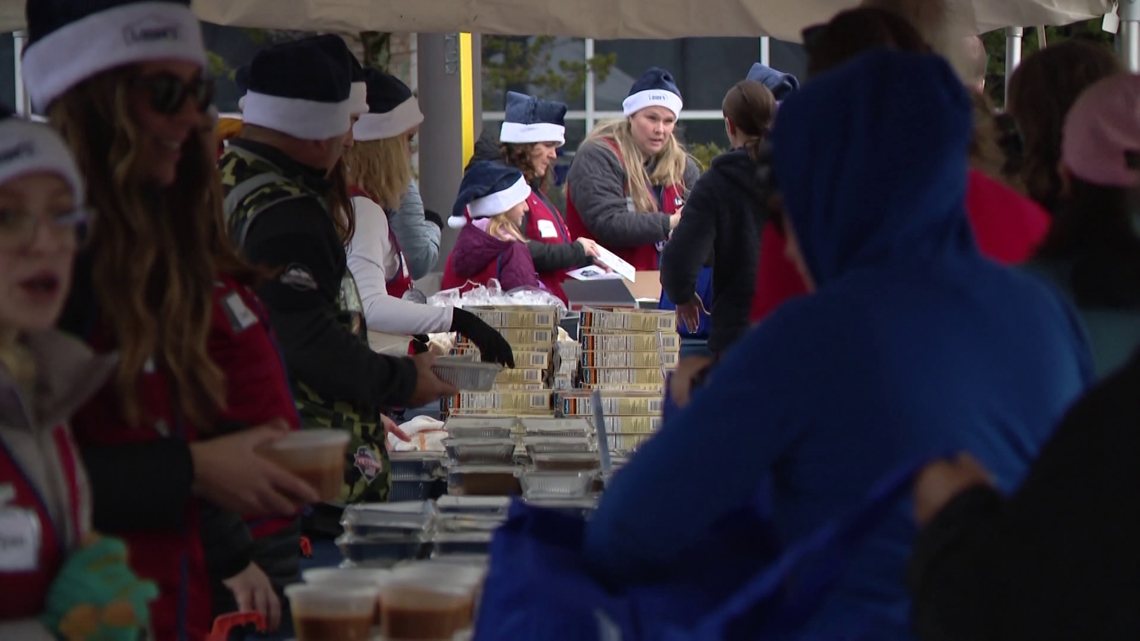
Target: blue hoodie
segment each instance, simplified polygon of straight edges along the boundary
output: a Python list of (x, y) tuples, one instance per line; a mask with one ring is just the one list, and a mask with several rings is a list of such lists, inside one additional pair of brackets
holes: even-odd
[[(586, 552), (594, 570), (612, 581), (637, 581), (661, 574), (719, 518), (747, 503), (764, 480), (772, 480), (773, 523), (784, 544), (800, 540), (856, 503), (879, 477), (918, 456), (968, 449), (991, 471), (1002, 491), (1015, 489), (1067, 407), (1092, 380), (1091, 358), (1076, 316), (1060, 298), (1032, 278), (992, 263), (979, 255), (963, 208), (972, 107), (960, 82), (942, 58), (876, 50), (815, 79), (785, 102), (773, 134), (773, 166), (790, 222), (819, 290), (786, 304), (730, 351), (689, 405), (672, 417), (615, 478), (588, 528)], [(903, 500), (860, 546), (836, 586), (805, 631), (806, 639), (908, 639), (908, 600), (902, 577), (916, 528), (909, 499)]]

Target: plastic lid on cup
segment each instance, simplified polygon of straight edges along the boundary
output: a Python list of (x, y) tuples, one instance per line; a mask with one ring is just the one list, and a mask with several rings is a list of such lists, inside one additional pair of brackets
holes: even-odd
[(306, 584), (291, 584), (284, 589), (294, 612), (333, 615), (362, 615), (373, 612), (380, 592), (380, 585), (337, 583)]
[(392, 572), (386, 569), (362, 567), (354, 568), (312, 568), (302, 572), (302, 578), (306, 584), (324, 584), (333, 583), (340, 584), (373, 585), (378, 587), (392, 578)]

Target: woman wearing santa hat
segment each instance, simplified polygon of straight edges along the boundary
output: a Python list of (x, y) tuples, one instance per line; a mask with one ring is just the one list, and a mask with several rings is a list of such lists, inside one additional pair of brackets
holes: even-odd
[(406, 257), (390, 224), (387, 211), (398, 206), (411, 181), (409, 144), (424, 118), (410, 89), (396, 77), (375, 69), (365, 69), (369, 109), (353, 126), (354, 145), (346, 153), (344, 159), (350, 184), (356, 229), (347, 249), (347, 263), (359, 290), (368, 329), (395, 334), (419, 335), (456, 331), (471, 339), (479, 349), (484, 360), (514, 366), (510, 344), (493, 328), (473, 314), (459, 308), (426, 305), (422, 294), (415, 288)]
[(685, 198), (699, 176), (698, 168), (676, 137), (674, 130), (682, 109), (682, 98), (672, 74), (654, 66), (636, 80), (623, 104), (624, 120), (600, 124), (578, 149), (567, 178), (567, 226), (573, 237), (593, 239), (640, 270), (658, 270), (659, 249), (679, 222)]
[(533, 190), (526, 203), (528, 210), (522, 229), (528, 240), (527, 245), (541, 280), (553, 293), (566, 302), (566, 298), (561, 286), (568, 270), (590, 265), (598, 254), (598, 242), (586, 237), (574, 238), (557, 208), (545, 195), (554, 181), (553, 167), (557, 157), (557, 150), (564, 145), (566, 105), (515, 92), (507, 91), (505, 117), (501, 126), (497, 154), (505, 164), (521, 171)]

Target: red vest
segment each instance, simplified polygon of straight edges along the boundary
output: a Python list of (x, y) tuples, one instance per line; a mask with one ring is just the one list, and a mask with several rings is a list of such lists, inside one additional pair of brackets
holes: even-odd
[(499, 260), (490, 261), (486, 267), (478, 274), (469, 278), (462, 278), (456, 275), (451, 264), (451, 255), (449, 254), (441, 280), (441, 290), (459, 288), (461, 294), (471, 290), (477, 285), (486, 286), (491, 279), (498, 279), (499, 271)]
[[(659, 252), (655, 244), (619, 248), (607, 247), (604, 241), (597, 239), (591, 230), (585, 225), (572, 200), (568, 183), (566, 190), (567, 202), (566, 223), (574, 239), (583, 237), (596, 240), (613, 253), (628, 262), (638, 271), (658, 270)], [(684, 203), (684, 185), (668, 185), (663, 187), (659, 199), (662, 213), (671, 215), (681, 209)], [(606, 138), (605, 142), (614, 152), (621, 162), (621, 156), (614, 140)], [(628, 196), (628, 183), (624, 192)], [(630, 213), (636, 215), (635, 211)]]
[[(388, 294), (397, 298), (401, 298), (415, 286), (398, 240), (389, 223), (387, 227), (389, 243), (397, 258), (397, 273), (386, 280), (386, 289)], [(371, 199), (368, 194), (356, 186), (350, 188), (350, 196)]]
[[(199, 531), (199, 507), (197, 499), (191, 498), (185, 505), (185, 527), (179, 530), (139, 530), (106, 532), (125, 540), (130, 550), (129, 560), (132, 570), (141, 578), (155, 581), (160, 591), (160, 597), (150, 603), (151, 624), (155, 639), (202, 639), (209, 630), (212, 619), (210, 586)], [(165, 373), (151, 365), (139, 381), (139, 394), (143, 415), (142, 424), (128, 425), (121, 411), (113, 379), (73, 417), (72, 427), (76, 440), (81, 446), (130, 444), (165, 438), (177, 438), (188, 443), (198, 440), (195, 427), (185, 422), (171, 404), (171, 393)], [(104, 333), (97, 330), (87, 341), (95, 352), (110, 352), (111, 346)]]
[[(277, 342), (264, 307), (254, 293), (228, 276), (222, 275), (214, 289), (214, 302), (211, 331), (208, 340), (209, 356), (226, 375), (227, 408), (220, 417), (225, 421), (239, 422), (253, 427), (277, 418), (285, 419), (293, 430), (300, 429), (300, 421), (289, 385), (284, 357)], [(253, 538), (261, 538), (280, 532), (294, 523), (296, 517), (291, 515), (247, 520)]]
[[(576, 240), (571, 235), (556, 208), (544, 198), (532, 190), (531, 194), (526, 201), (529, 212), (526, 229), (524, 233), (528, 239), (546, 244), (569, 244)], [(565, 269), (552, 271), (538, 273), (539, 278), (551, 292), (560, 298), (565, 303), (569, 303), (560, 284), (567, 278)]]
[[(39, 493), (6, 445), (0, 439), (0, 485), (10, 485), (15, 492), (14, 497), (0, 508), (0, 516), (14, 508), (26, 510), (29, 516), (34, 514), (39, 523), (39, 547), (34, 569), (25, 571), (0, 571), (0, 621), (35, 617), (43, 612), (48, 591), (68, 554), (63, 537), (57, 532), (60, 525), (53, 521), (48, 508)], [(71, 527), (78, 529), (81, 517), (79, 483), (76, 471), (80, 455), (63, 424), (52, 429), (52, 440), (55, 446), (55, 455), (63, 470), (69, 503)], [(77, 531), (70, 534), (73, 540), (80, 541), (81, 533)], [(54, 465), (55, 461), (44, 464)]]

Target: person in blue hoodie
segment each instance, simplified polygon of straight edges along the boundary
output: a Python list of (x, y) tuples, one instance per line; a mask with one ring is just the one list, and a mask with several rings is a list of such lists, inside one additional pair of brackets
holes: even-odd
[[(1089, 349), (1075, 313), (1052, 291), (1028, 275), (1004, 268), (980, 256), (963, 208), (972, 106), (960, 81), (944, 60), (935, 56), (875, 50), (812, 80), (783, 104), (772, 135), (773, 176), (780, 189), (792, 255), (816, 291), (784, 305), (731, 349), (686, 406), (668, 420), (612, 481), (587, 529), (585, 552), (592, 571), (609, 584), (664, 579), (714, 523), (752, 500), (758, 488), (770, 481), (773, 525), (783, 546), (803, 539), (854, 505), (879, 478), (916, 459), (964, 449), (975, 454), (1005, 493), (1017, 486), (1066, 409), (1094, 379)], [(806, 639), (908, 639), (908, 601), (903, 576), (916, 528), (909, 502), (901, 498), (853, 552), (839, 579), (803, 630)]]

